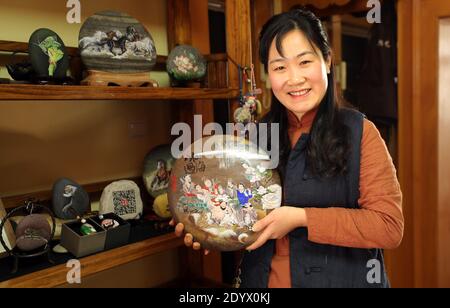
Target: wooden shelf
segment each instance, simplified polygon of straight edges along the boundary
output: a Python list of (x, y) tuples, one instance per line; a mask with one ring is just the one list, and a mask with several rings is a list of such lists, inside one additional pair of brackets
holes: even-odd
[[(183, 240), (170, 233), (118, 248), (100, 253), (80, 259), (81, 265), (82, 276), (85, 277), (149, 256), (161, 252), (183, 246)], [(0, 288), (48, 288), (60, 286), (67, 283), (66, 277), (69, 269), (66, 264), (62, 264), (43, 270), (26, 275), (6, 281), (0, 283)]]
[(97, 100), (176, 100), (231, 99), (239, 97), (239, 89), (217, 88), (148, 88), (110, 87), (88, 86), (65, 86), (43, 85), (4, 84), (3, 84), (0, 87), (0, 100)]

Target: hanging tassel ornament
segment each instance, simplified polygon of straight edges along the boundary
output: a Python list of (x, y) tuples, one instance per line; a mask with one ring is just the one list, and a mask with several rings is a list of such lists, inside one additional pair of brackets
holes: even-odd
[[(254, 69), (254, 65), (252, 63), (250, 70), (250, 76), (248, 76), (247, 72), (249, 68), (238, 67), (239, 75), (239, 85), (240, 95), (239, 99), (240, 107), (239, 109), (238, 107), (234, 113), (234, 119), (236, 123), (241, 123), (245, 125), (249, 123), (256, 123), (256, 118), (261, 114), (262, 108), (261, 102), (257, 99), (257, 95), (262, 93), (261, 89), (257, 89)], [(244, 74), (246, 82), (249, 84), (249, 92), (244, 96), (243, 84)]]

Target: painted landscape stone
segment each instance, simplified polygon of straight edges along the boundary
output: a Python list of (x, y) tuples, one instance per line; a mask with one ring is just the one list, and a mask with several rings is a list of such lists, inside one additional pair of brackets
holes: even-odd
[(170, 76), (174, 79), (180, 81), (194, 81), (202, 79), (206, 74), (206, 61), (199, 51), (193, 47), (188, 45), (181, 45), (174, 48), (169, 55), (167, 61), (167, 71)]
[[(195, 240), (201, 243), (203, 248), (225, 251), (232, 251), (242, 249), (255, 241), (258, 235), (252, 231), (253, 224), (267, 215), (269, 211), (281, 206), (282, 196), (282, 190), (278, 173), (273, 169), (269, 169), (270, 165), (269, 156), (255, 146), (241, 138), (230, 136), (218, 135), (200, 139), (183, 153), (183, 157), (177, 160), (172, 171), (169, 187), (169, 202), (171, 211), (176, 221), (185, 224), (185, 231), (192, 234)], [(204, 150), (197, 152), (192, 151), (200, 148)]]
[(81, 28), (79, 36), (79, 47), (82, 60), (88, 70), (92, 70), (117, 73), (135, 73), (151, 71), (156, 62), (157, 55), (154, 41), (152, 37), (142, 24), (132, 17), (124, 13), (112, 11), (104, 11), (95, 14), (87, 19)]
[(34, 31), (29, 40), (29, 56), (33, 69), (38, 77), (42, 77), (65, 78), (69, 65), (69, 61), (65, 46), (60, 37), (53, 31), (49, 29), (42, 28)]

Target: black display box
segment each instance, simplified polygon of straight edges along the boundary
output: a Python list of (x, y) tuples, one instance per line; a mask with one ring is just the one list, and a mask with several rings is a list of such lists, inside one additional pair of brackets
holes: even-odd
[(89, 235), (83, 235), (80, 230), (82, 223), (81, 221), (74, 221), (62, 224), (61, 245), (67, 249), (71, 253), (78, 258), (93, 254), (104, 250), (106, 239), (107, 232), (96, 222), (91, 218), (87, 218), (86, 222), (90, 224), (95, 228), (97, 232)]
[(116, 220), (119, 224), (119, 226), (115, 228), (110, 228), (106, 230), (106, 237), (104, 249), (107, 250), (112, 249), (126, 245), (129, 243), (130, 235), (130, 231), (131, 227), (130, 224), (119, 216), (113, 213), (102, 214), (103, 218), (104, 219), (100, 219), (98, 215), (92, 218), (97, 224), (101, 226), (102, 220), (107, 219), (111, 219)]

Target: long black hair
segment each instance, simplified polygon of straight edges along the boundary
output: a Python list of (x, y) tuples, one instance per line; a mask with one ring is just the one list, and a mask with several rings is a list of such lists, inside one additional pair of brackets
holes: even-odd
[[(327, 178), (346, 173), (347, 169), (347, 159), (350, 149), (348, 128), (341, 121), (339, 115), (341, 104), (337, 97), (333, 66), (332, 64), (328, 76), (328, 86), (325, 96), (320, 104), (310, 132), (310, 137), (307, 144), (307, 164), (311, 172), (316, 175)], [(274, 39), (278, 53), (283, 56), (282, 41), (285, 35), (294, 30), (300, 30), (306, 37), (311, 44), (319, 49), (324, 59), (331, 57), (331, 48), (321, 22), (313, 13), (301, 9), (297, 9), (274, 16), (263, 26), (259, 40), (259, 51), (261, 61), (268, 72), (268, 56), (271, 45)], [(272, 103), (270, 111), (264, 118), (263, 122), (280, 124), (280, 158), (279, 171), (284, 179), (286, 164), (289, 157), (291, 147), (288, 134), (288, 119), (286, 107), (272, 94)]]

